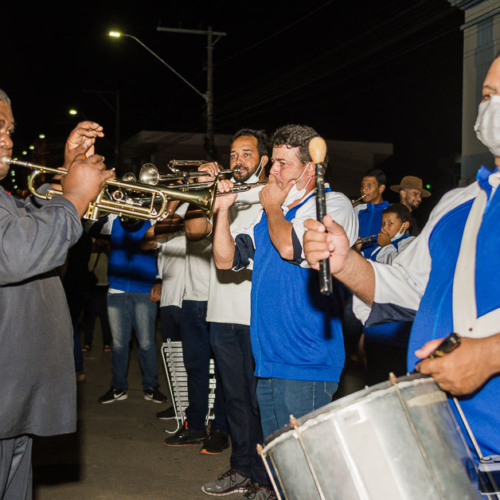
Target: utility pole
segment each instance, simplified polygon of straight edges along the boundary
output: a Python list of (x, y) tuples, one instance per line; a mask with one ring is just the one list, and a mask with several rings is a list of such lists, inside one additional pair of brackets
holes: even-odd
[[(213, 160), (215, 155), (214, 132), (214, 116), (213, 93), (213, 49), (218, 40), (223, 36), (227, 36), (227, 33), (223, 32), (216, 32), (212, 31), (212, 27), (209, 27), (208, 30), (196, 30), (173, 28), (169, 28), (157, 27), (157, 31), (164, 32), (203, 35), (207, 35), (207, 91), (204, 96), (206, 103), (206, 138), (207, 160)], [(213, 41), (214, 36), (218, 37)]]
[[(120, 144), (120, 91), (94, 90), (84, 90), (84, 93), (89, 93), (96, 94), (115, 114), (115, 141), (114, 146), (115, 162), (115, 166), (119, 166)], [(111, 95), (115, 95), (115, 106), (109, 103), (103, 96), (103, 94)]]

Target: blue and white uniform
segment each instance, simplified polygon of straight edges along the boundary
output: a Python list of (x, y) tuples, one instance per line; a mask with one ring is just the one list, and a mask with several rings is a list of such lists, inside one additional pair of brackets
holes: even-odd
[[(273, 377), (296, 380), (338, 381), (344, 362), (344, 353), (342, 335), (342, 286), (334, 280), (334, 292), (331, 297), (322, 296), (319, 290), (317, 273), (309, 268), (302, 247), (305, 220), (316, 217), (315, 195), (311, 192), (305, 200), (285, 213), (285, 218), (293, 224), (292, 239), (294, 247), (294, 261), (285, 261), (272, 244), (268, 228), (267, 217), (264, 211), (251, 227), (235, 233), (236, 250), (233, 269), (238, 270), (248, 266), (253, 261), (251, 308), (251, 331), (252, 347), (256, 365), (255, 375), (259, 377)], [(355, 243), (357, 232), (357, 220), (347, 198), (341, 194), (332, 192), (328, 189), (326, 195), (327, 213), (347, 231), (351, 244)]]
[[(412, 370), (418, 361), (413, 352), (428, 341), (445, 337), (453, 330), (465, 337), (482, 338), (498, 334), (500, 330), (500, 259), (496, 258), (500, 242), (500, 234), (497, 229), (500, 218), (500, 195), (497, 187), (500, 182), (500, 175), (496, 170), (493, 174), (483, 167), (478, 173), (478, 181), (465, 188), (456, 189), (446, 194), (431, 214), (429, 221), (417, 239), (388, 266), (370, 262), (374, 268), (376, 284), (374, 302), (371, 308), (357, 298), (354, 302), (354, 309), (358, 317), (368, 326), (386, 321), (397, 321), (414, 320), (409, 346), (408, 369)], [(462, 408), (484, 455), (500, 454), (500, 377), (498, 373), (474, 394), (460, 398)]]
[[(358, 236), (362, 238), (365, 237), (377, 234), (380, 232), (382, 220), (383, 211), (390, 205), (388, 201), (384, 201), (378, 204), (367, 203), (358, 205), (354, 209), (359, 221), (359, 232)], [(362, 253), (365, 258), (370, 258), (371, 254), (377, 246), (376, 240), (374, 242), (363, 245)]]

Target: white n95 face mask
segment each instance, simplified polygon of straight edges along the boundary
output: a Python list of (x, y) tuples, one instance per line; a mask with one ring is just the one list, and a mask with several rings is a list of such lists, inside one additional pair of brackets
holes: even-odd
[(308, 164), (304, 169), (302, 173), (296, 181), (296, 182), (292, 187), (289, 192), (282, 205), (282, 207), (287, 207), (296, 201), (301, 199), (305, 195), (306, 189), (312, 177), (307, 182), (303, 189), (299, 190), (297, 188), (297, 184), (303, 176), (308, 167)]
[(476, 122), (474, 128), (477, 137), (489, 150), (495, 157), (500, 157), (500, 96), (496, 95), (491, 95), (487, 101), (480, 103)]

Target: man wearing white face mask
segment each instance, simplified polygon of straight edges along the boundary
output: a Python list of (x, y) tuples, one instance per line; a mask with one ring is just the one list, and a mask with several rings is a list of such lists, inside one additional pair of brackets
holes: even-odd
[[(330, 402), (337, 387), (344, 360), (344, 351), (341, 327), (342, 303), (342, 289), (335, 280), (333, 293), (329, 298), (320, 294), (316, 274), (309, 269), (302, 248), (304, 221), (316, 214), (315, 183), (315, 168), (308, 151), (309, 140), (318, 135), (310, 126), (288, 125), (277, 130), (272, 139), (273, 151), (269, 182), (259, 194), (264, 211), (250, 227), (237, 232), (230, 232), (226, 213), (235, 196), (218, 197), (216, 206), (218, 222), (215, 228), (213, 244), (215, 261), (218, 268), (239, 270), (253, 263), (251, 324), (252, 347), (256, 365), (255, 373), (258, 378), (257, 393), (265, 438), (289, 422), (289, 414), (299, 417)], [(326, 189), (327, 212), (344, 227), (352, 245), (356, 240), (358, 225), (351, 203), (344, 195), (332, 192), (327, 184)], [(225, 181), (220, 187), (221, 192), (230, 190), (232, 183)]]
[[(262, 484), (267, 482), (267, 475), (263, 463), (256, 450), (256, 444), (263, 441), (256, 392), (256, 381), (250, 339), (250, 298), (253, 272), (249, 269), (237, 274), (217, 269), (212, 259), (211, 263), (207, 313), (207, 320), (210, 324), (210, 342), (219, 371), (226, 407), (226, 412), (232, 447), (229, 469), (201, 487), (210, 496), (223, 496), (234, 493), (244, 493), (250, 482)], [(267, 135), (263, 130), (241, 129), (232, 138), (230, 149), (230, 165), (235, 182), (252, 184), (266, 179), (264, 169), (269, 160)], [(260, 185), (239, 194), (228, 215), (231, 229), (236, 230), (249, 226), (262, 210), (259, 198)], [(186, 221), (186, 238), (197, 240), (208, 236), (218, 224), (218, 214), (210, 222), (204, 217), (193, 218)], [(215, 434), (212, 439), (207, 440), (202, 451), (206, 453), (217, 453), (219, 438)], [(210, 163), (200, 166), (199, 171), (205, 171), (213, 176), (199, 181), (212, 179), (220, 169), (218, 163)]]
[[(304, 242), (308, 263), (316, 269), (320, 260), (329, 257), (332, 274), (349, 287), (357, 297), (354, 303), (356, 315), (368, 326), (389, 321), (414, 320), (409, 343), (408, 371), (416, 367), (421, 373), (431, 375), (443, 390), (458, 396), (462, 408), (483, 455), (500, 454), (500, 375), (500, 260), (497, 255), (500, 239), (498, 228), (500, 217), (500, 173), (500, 58), (495, 58), (483, 83), (483, 98), (475, 128), (477, 136), (495, 156), (496, 169), (493, 173), (483, 167), (479, 170), (476, 182), (465, 188), (456, 189), (445, 195), (433, 211), (428, 222), (417, 239), (388, 266), (368, 262), (348, 249), (349, 243), (341, 228), (328, 218), (324, 218), (324, 225), (312, 220), (305, 222), (308, 229)], [(451, 331), (462, 335), (461, 345), (443, 358), (426, 359)]]

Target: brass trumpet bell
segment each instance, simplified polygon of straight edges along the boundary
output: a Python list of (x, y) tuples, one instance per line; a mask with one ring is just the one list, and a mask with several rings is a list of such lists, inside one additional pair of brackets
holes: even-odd
[[(88, 219), (95, 220), (107, 213), (111, 213), (138, 219), (153, 220), (159, 219), (164, 215), (168, 200), (176, 200), (190, 203), (201, 209), (207, 217), (211, 218), (217, 192), (217, 181), (207, 189), (193, 191), (173, 189), (161, 186), (156, 187), (131, 181), (126, 183), (122, 180), (113, 179), (106, 182), (98, 195), (89, 205), (84, 217)], [(26, 162), (3, 157), (2, 161), (8, 165), (14, 165), (34, 170), (28, 179), (28, 187), (33, 196), (43, 199), (48, 200), (55, 196), (63, 195), (62, 191), (55, 189), (48, 189), (44, 195), (37, 192), (35, 186), (35, 180), (39, 174), (66, 175), (67, 171), (36, 165)], [(146, 206), (140, 204), (141, 198), (148, 201)], [(111, 195), (109, 186), (117, 188)]]

